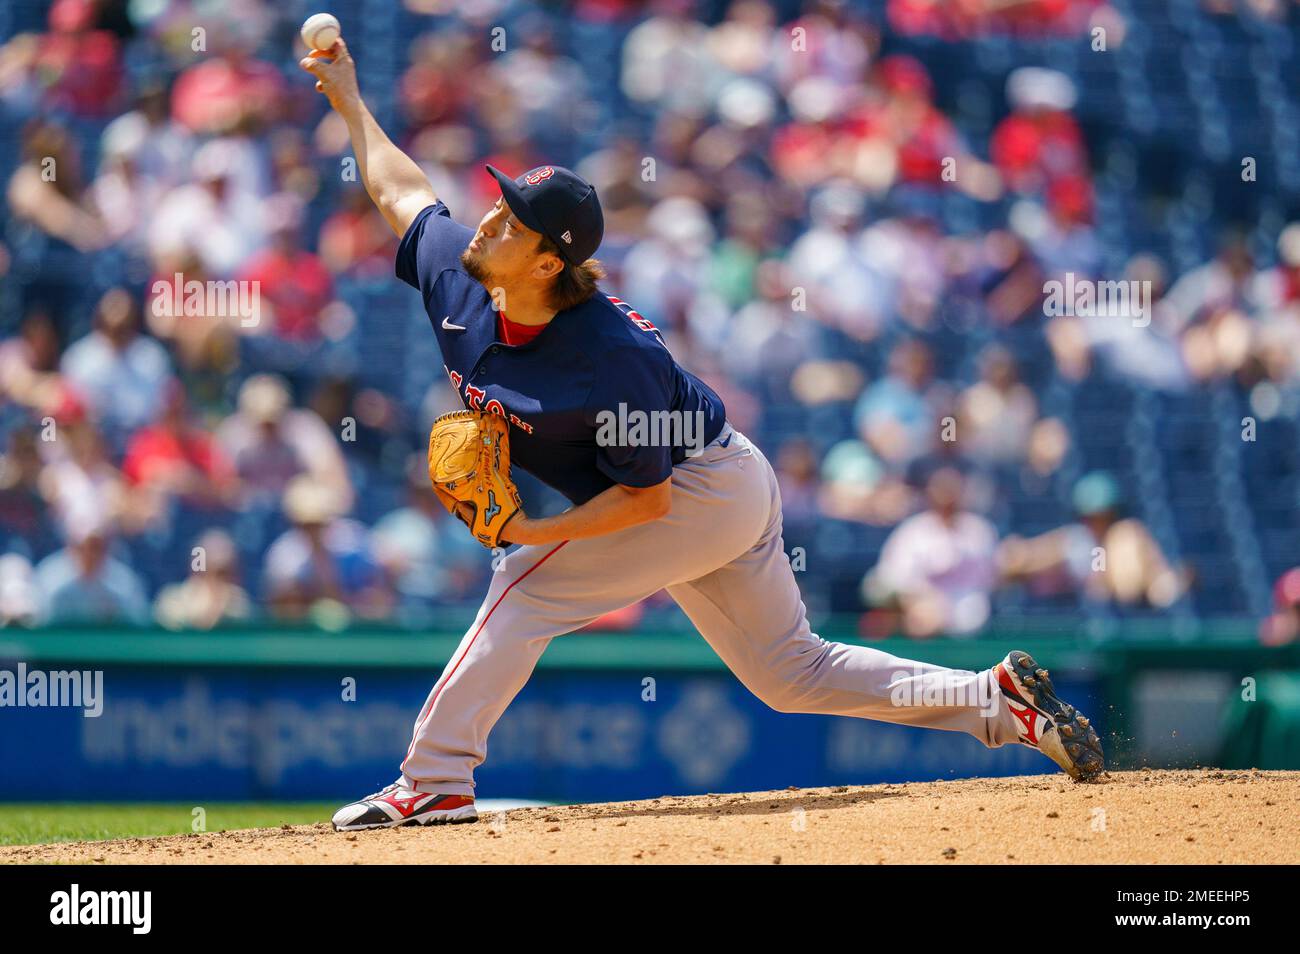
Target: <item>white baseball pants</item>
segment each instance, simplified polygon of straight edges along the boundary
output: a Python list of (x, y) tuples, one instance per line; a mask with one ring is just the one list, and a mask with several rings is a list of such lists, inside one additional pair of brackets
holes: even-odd
[(761, 452), (728, 424), (715, 442), (673, 470), (671, 511), (659, 520), (596, 538), (517, 548), (502, 560), (476, 618), (426, 700), (401, 767), (403, 784), (424, 792), (473, 795), (473, 769), (485, 760), (490, 730), (525, 683), (551, 639), (578, 630), (605, 613), (620, 609), (666, 588), (714, 650), (749, 690), (777, 711), (842, 715), (969, 733), (991, 748), (1018, 740), (1014, 720), (1002, 702), (990, 670), (974, 673), (905, 660), (874, 649), (825, 641), (811, 632), (799, 591), (781, 539), (781, 505), (776, 475)]

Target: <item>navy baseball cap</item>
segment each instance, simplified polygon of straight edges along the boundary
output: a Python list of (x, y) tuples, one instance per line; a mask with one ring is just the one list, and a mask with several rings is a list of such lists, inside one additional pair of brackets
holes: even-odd
[(498, 182), (507, 205), (525, 226), (546, 236), (558, 247), (562, 257), (577, 266), (595, 254), (603, 238), (603, 213), (594, 187), (572, 171), (558, 166), (540, 166), (513, 179), (488, 164), (485, 168)]

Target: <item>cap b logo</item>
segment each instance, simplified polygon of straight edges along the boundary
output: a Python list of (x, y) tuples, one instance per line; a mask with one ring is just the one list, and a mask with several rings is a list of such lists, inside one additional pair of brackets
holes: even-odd
[(529, 174), (525, 178), (525, 182), (530, 185), (536, 185), (554, 175), (554, 169), (548, 166), (537, 170)]
[(561, 236), (562, 240), (567, 244), (572, 244), (572, 236), (571, 231), (566, 230)]

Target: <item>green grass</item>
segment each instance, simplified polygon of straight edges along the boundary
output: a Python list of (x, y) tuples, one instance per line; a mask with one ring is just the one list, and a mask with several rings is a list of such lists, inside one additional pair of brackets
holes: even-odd
[(215, 803), (202, 805), (170, 803), (83, 804), (79, 803), (0, 803), (0, 846), (159, 836), (193, 832), (196, 821), (194, 810), (198, 806), (205, 810), (204, 827), (206, 832), (327, 822), (338, 806), (332, 803)]

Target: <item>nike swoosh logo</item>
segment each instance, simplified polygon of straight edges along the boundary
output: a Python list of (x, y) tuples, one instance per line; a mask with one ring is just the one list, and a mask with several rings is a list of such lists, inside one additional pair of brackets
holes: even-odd
[(461, 331), (466, 330), (464, 326), (453, 324), (450, 319), (450, 315), (444, 317), (442, 324), (442, 328), (446, 330)]
[(721, 447), (724, 448), (728, 447), (733, 435), (729, 435), (724, 441), (719, 442)]

